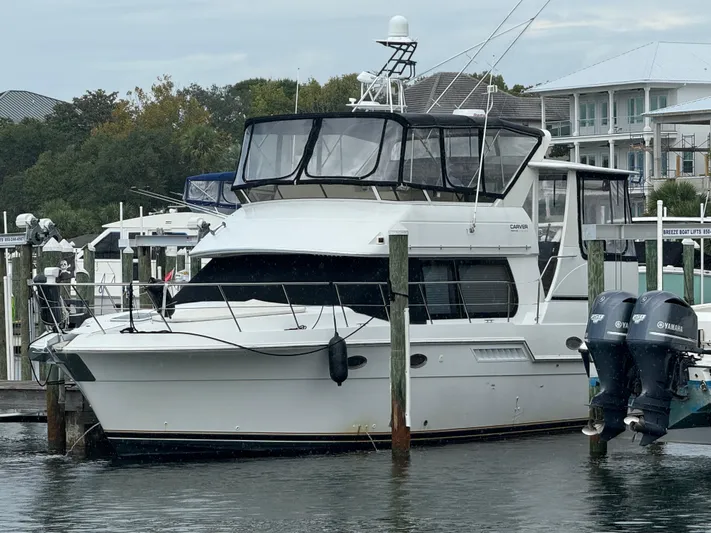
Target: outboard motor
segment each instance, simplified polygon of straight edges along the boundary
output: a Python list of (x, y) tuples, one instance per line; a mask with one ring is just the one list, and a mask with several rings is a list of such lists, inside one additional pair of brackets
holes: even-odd
[(632, 315), (628, 332), (627, 343), (639, 372), (642, 390), (633, 402), (632, 407), (643, 412), (642, 417), (630, 416), (627, 421), (631, 429), (643, 434), (640, 444), (644, 447), (666, 434), (669, 422), (670, 405), (676, 390), (686, 382), (687, 369), (693, 358), (687, 353), (698, 351), (698, 319), (690, 305), (673, 293), (662, 291), (650, 291), (642, 295), (638, 300)]
[(58, 333), (62, 330), (67, 328), (69, 316), (62, 299), (59, 286), (55, 285), (47, 285), (47, 278), (44, 274), (39, 274), (32, 279), (36, 286), (36, 295), (38, 300), (40, 311), (40, 318), (43, 324), (51, 331)]
[(597, 370), (601, 391), (591, 400), (590, 405), (602, 409), (604, 416), (603, 424), (597, 424), (594, 428), (585, 428), (584, 432), (589, 435), (599, 434), (602, 441), (608, 441), (623, 432), (626, 428), (624, 420), (627, 415), (629, 398), (631, 394), (635, 375), (634, 361), (625, 342), (630, 318), (636, 302), (636, 296), (630, 293), (621, 291), (607, 291), (599, 295), (593, 303), (585, 335), (585, 342)]
[(160, 314), (167, 318), (171, 318), (175, 311), (175, 303), (169, 291), (165, 290), (165, 308), (163, 308), (164, 282), (151, 277), (149, 280), (149, 284), (145, 288), (146, 291), (153, 304)]

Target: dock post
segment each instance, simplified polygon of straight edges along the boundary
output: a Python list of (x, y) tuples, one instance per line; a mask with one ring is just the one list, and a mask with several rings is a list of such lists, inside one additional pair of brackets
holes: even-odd
[[(0, 249), (0, 329), (5, 332), (7, 318), (5, 312), (5, 292), (6, 288), (3, 280), (7, 274), (6, 255), (5, 249)], [(7, 355), (7, 343), (11, 343), (12, 339), (7, 337), (6, 333), (0, 336), (0, 381), (8, 380), (10, 370), (8, 367), (9, 362)]]
[(684, 290), (684, 300), (690, 305), (694, 305), (694, 241), (690, 239), (685, 239), (682, 241), (683, 257), (683, 268)]
[(151, 248), (144, 246), (137, 247), (138, 263), (138, 275), (139, 281), (142, 285), (139, 287), (140, 299), (140, 308), (151, 308), (152, 304), (146, 289), (146, 285), (151, 277)]
[(164, 280), (166, 273), (167, 260), (166, 249), (165, 247), (156, 247), (156, 279)]
[(28, 282), (32, 277), (32, 260), (33, 248), (31, 244), (20, 245), (19, 278), (20, 278), (18, 294), (15, 299), (15, 307), (20, 324), (21, 340), (21, 379), (27, 381), (32, 380), (32, 374), (31, 363), (29, 357), (30, 333), (30, 318), (29, 314), (30, 288)]
[[(603, 241), (596, 240), (587, 242), (588, 264), (588, 307), (590, 311), (595, 300), (605, 289), (604, 254)], [(604, 456), (607, 452), (607, 442), (601, 441), (599, 435), (590, 436), (589, 447), (590, 455), (597, 456)], [(592, 376), (589, 380), (589, 399), (591, 400), (600, 390), (599, 378)], [(599, 409), (591, 407), (589, 411), (590, 420), (598, 420), (602, 418), (602, 414)]]
[(165, 266), (164, 279), (172, 271), (176, 269), (177, 261), (177, 247), (173, 246), (165, 248), (166, 260)]
[[(123, 284), (129, 283), (133, 281), (133, 257), (134, 253), (132, 247), (125, 247), (121, 255), (122, 267), (122, 275), (121, 279)], [(122, 306), (124, 310), (129, 308), (129, 293), (127, 285), (122, 286)]]
[[(89, 243), (83, 250), (83, 269), (87, 272), (89, 283), (94, 284), (96, 283), (96, 278), (95, 247)], [(86, 292), (82, 295), (93, 312), (95, 306), (96, 286), (86, 286)]]
[[(45, 268), (59, 267), (62, 257), (62, 248), (57, 240), (52, 238), (39, 250), (37, 262), (37, 274), (44, 274)], [(40, 363), (40, 379), (43, 380), (48, 379), (48, 365), (45, 363)]]
[(185, 267), (187, 250), (188, 249), (184, 248), (177, 251), (176, 264), (176, 271), (181, 272), (185, 270)]
[(65, 404), (61, 401), (64, 397), (63, 391), (64, 385), (63, 379), (60, 379), (61, 372), (59, 368), (56, 364), (50, 364), (48, 373), (46, 391), (47, 417), (47, 427), (48, 449), (50, 453), (64, 455), (66, 448)]
[(407, 329), (410, 325), (406, 323), (409, 290), (408, 269), (408, 232), (403, 226), (390, 229), (389, 236), (390, 319), (391, 341), (390, 375), (391, 389), (391, 412), (392, 456), (395, 461), (408, 460), (410, 455), (410, 428), (407, 422), (407, 409), (409, 388), (407, 382), (409, 361), (407, 361)]
[(656, 241), (650, 240), (645, 241), (645, 256), (646, 278), (646, 291), (652, 291), (657, 290), (657, 278), (656, 274), (657, 270), (657, 250)]

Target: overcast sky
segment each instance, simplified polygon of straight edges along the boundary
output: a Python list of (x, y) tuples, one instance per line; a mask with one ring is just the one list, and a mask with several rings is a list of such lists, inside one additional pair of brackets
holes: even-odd
[[(403, 14), (410, 22), (410, 34), (420, 42), (416, 57), (419, 72), (486, 38), (519, 0), (357, 0), (4, 0), (0, 48), (4, 51), (0, 77), (0, 89), (24, 89), (67, 100), (90, 89), (116, 90), (122, 94), (136, 86), (149, 87), (158, 75), (170, 74), (180, 87), (195, 82), (205, 86), (232, 83), (250, 77), (295, 77), (298, 66), (302, 80), (311, 76), (324, 83), (332, 75), (378, 69), (388, 57), (387, 51), (373, 40), (386, 37), (389, 17)], [(708, 42), (709, 0), (643, 0), (552, 0), (531, 28), (496, 67), (509, 83), (535, 84), (557, 78), (594, 63), (652, 41)], [(471, 72), (487, 69), (516, 36), (514, 31), (486, 48), (466, 71)], [(546, 0), (526, 0), (502, 30), (531, 17)], [(441, 69), (460, 70), (467, 58), (447, 64)]]

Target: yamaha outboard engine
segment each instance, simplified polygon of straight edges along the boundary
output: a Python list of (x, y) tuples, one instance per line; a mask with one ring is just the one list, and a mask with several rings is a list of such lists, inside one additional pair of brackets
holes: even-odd
[(632, 407), (643, 412), (642, 417), (630, 416), (627, 421), (631, 429), (643, 434), (640, 444), (644, 447), (666, 434), (669, 422), (670, 405), (677, 389), (686, 383), (688, 376), (687, 369), (693, 358), (687, 352), (696, 352), (698, 348), (698, 319), (690, 305), (673, 293), (662, 291), (651, 291), (642, 295), (638, 300), (632, 315), (628, 332), (627, 342), (639, 372), (642, 390), (633, 402)]
[(621, 291), (607, 291), (599, 295), (593, 303), (585, 335), (585, 342), (597, 370), (601, 390), (591, 401), (590, 405), (602, 409), (604, 416), (604, 423), (584, 430), (585, 434), (599, 434), (602, 441), (608, 441), (623, 432), (626, 428), (624, 420), (627, 415), (629, 398), (631, 394), (635, 375), (634, 361), (625, 342), (630, 318), (637, 299), (633, 294)]
[(60, 287), (55, 284), (51, 285), (47, 285), (47, 276), (40, 274), (33, 279), (36, 287), (36, 293), (40, 311), (40, 318), (42, 322), (48, 329), (57, 333), (66, 328), (68, 324), (68, 313), (61, 298)]

